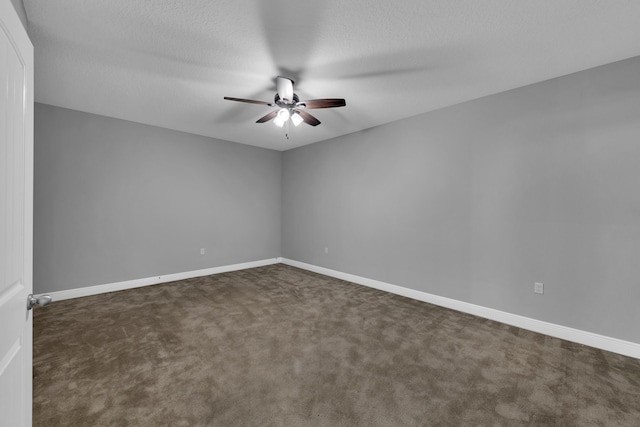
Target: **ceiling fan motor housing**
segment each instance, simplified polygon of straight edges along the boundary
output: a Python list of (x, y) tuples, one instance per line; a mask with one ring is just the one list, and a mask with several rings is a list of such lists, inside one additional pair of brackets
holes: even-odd
[(292, 108), (296, 106), (299, 101), (299, 99), (298, 95), (294, 93), (292, 102), (288, 103), (286, 101), (282, 100), (278, 94), (275, 95), (274, 102), (276, 105), (282, 108)]

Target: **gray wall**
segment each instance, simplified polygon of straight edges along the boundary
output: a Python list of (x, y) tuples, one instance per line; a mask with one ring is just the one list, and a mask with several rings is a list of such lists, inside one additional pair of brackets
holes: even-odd
[(13, 6), (17, 13), (17, 14), (21, 21), (24, 28), (27, 29), (27, 18), (23, 2), (22, 0), (11, 0), (11, 2)]
[[(35, 110), (34, 292), (56, 291), (278, 257), (280, 253), (281, 193), (281, 153), (277, 152), (36, 103)], [(200, 248), (206, 248), (206, 255), (200, 256)]]
[[(282, 253), (284, 257), (528, 317), (640, 343), (640, 121), (640, 58), (635, 58), (444, 109), (350, 135), (284, 152), (283, 162), (283, 224)], [(534, 281), (545, 283), (545, 295), (533, 294)]]

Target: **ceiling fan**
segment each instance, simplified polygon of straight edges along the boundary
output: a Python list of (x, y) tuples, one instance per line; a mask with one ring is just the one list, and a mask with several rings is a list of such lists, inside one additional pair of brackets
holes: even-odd
[(278, 110), (274, 110), (257, 120), (256, 123), (264, 123), (274, 119), (275, 126), (282, 127), (289, 119), (296, 126), (303, 122), (315, 127), (321, 123), (318, 119), (305, 110), (309, 109), (332, 108), (345, 106), (346, 103), (344, 99), (331, 98), (300, 101), (297, 95), (293, 91), (293, 87), (294, 81), (286, 77), (278, 76), (276, 79), (276, 88), (277, 92), (272, 103), (268, 102), (238, 98), (230, 97), (224, 97), (225, 100), (235, 101), (269, 106), (270, 107), (278, 107)]

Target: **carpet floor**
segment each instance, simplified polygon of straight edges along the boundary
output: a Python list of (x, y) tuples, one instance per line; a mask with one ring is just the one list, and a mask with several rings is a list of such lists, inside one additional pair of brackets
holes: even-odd
[(640, 426), (640, 360), (572, 343), (280, 264), (57, 302), (34, 312), (34, 426), (500, 426), (523, 425), (564, 426)]

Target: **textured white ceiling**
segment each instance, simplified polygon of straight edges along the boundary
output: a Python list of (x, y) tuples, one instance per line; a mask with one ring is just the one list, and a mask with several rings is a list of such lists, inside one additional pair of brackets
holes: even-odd
[[(461, 102), (620, 60), (640, 55), (640, 0), (315, 0), (24, 0), (30, 34), (35, 47), (36, 101), (59, 106), (252, 145), (284, 150), (357, 131)], [(271, 122), (259, 125), (254, 122), (269, 111), (269, 107), (225, 101), (223, 96), (273, 101), (277, 74), (296, 80), (295, 92), (303, 99), (345, 97), (347, 107), (310, 111), (323, 123), (315, 128), (304, 124), (290, 130), (290, 140)]]

